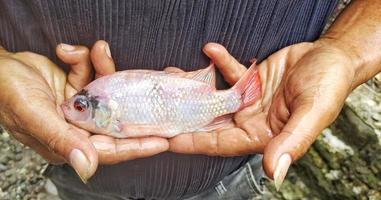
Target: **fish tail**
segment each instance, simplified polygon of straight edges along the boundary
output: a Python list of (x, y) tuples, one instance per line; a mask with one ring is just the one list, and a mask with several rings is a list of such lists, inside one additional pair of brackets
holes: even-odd
[(256, 61), (254, 60), (253, 59), (253, 63), (241, 78), (233, 87), (232, 89), (241, 94), (241, 98), (242, 102), (240, 109), (251, 105), (257, 101), (261, 96), (261, 86), (259, 73), (256, 65)]

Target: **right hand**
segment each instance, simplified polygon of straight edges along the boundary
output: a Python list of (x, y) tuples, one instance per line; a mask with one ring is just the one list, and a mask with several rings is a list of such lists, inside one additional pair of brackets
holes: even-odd
[[(103, 138), (97, 142), (102, 142), (103, 149), (95, 148), (96, 144), (91, 137), (89, 132), (78, 128), (66, 122), (59, 105), (68, 97), (92, 80), (92, 68), (89, 60), (89, 49), (82, 47), (76, 46), (68, 49), (57, 48), (57, 53), (64, 62), (71, 65), (71, 70), (68, 76), (57, 66), (45, 57), (31, 52), (13, 53), (8, 52), (0, 47), (0, 123), (11, 135), (22, 143), (32, 148), (49, 162), (53, 164), (69, 163), (84, 182), (95, 173), (98, 162), (107, 164), (156, 154), (169, 149), (167, 140), (159, 138), (147, 138), (117, 141), (110, 138)], [(99, 75), (103, 73), (101, 69), (95, 72)]]

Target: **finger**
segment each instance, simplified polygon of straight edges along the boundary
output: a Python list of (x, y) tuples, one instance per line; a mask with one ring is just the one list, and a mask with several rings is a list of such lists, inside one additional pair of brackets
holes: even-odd
[(163, 138), (157, 137), (136, 138), (128, 139), (118, 139), (107, 136), (101, 135), (96, 135), (89, 137), (98, 152), (99, 158), (99, 162), (102, 164), (115, 164), (120, 162), (144, 157), (148, 157), (168, 150), (169, 145), (167, 140)]
[(46, 146), (42, 145), (39, 141), (32, 137), (26, 134), (19, 133), (17, 132), (13, 132), (11, 135), (17, 140), (23, 144), (31, 148), (44, 158), (47, 161), (51, 164), (61, 164), (65, 163), (64, 159), (60, 156), (49, 151), (49, 150)]
[(231, 55), (229, 53), (222, 45), (215, 43), (209, 43), (204, 46), (203, 50), (206, 55), (215, 63), (222, 74), (224, 78), (228, 83), (232, 85), (236, 83), (241, 77), (245, 72), (247, 68), (241, 64)]
[(235, 156), (247, 154), (258, 153), (262, 153), (265, 145), (269, 141), (270, 137), (260, 133), (264, 131), (259, 128), (255, 128), (255, 126), (251, 126), (251, 133), (247, 133), (245, 130), (238, 128), (231, 128), (210, 132), (204, 132), (188, 134), (182, 134), (170, 139), (170, 151), (178, 153), (193, 154), (203, 154), (211, 156)]
[(68, 75), (68, 81), (73, 88), (78, 91), (79, 90), (92, 81), (93, 75), (93, 69), (90, 63), (89, 49), (84, 46), (74, 46), (66, 44), (59, 44), (56, 49), (56, 53), (59, 58), (65, 63), (70, 65), (70, 71)]
[(102, 40), (98, 40), (94, 45), (91, 50), (91, 60), (94, 66), (95, 71), (96, 73), (94, 78), (98, 78), (102, 76), (111, 74), (115, 72), (115, 65), (111, 55), (111, 51), (109, 46), (107, 42)]
[(323, 129), (333, 122), (338, 113), (331, 110), (338, 110), (336, 109), (330, 109), (328, 105), (327, 107), (312, 105), (303, 105), (305, 106), (300, 106), (294, 111), (292, 113), (287, 123), (281, 131), (281, 133), (271, 140), (265, 149), (263, 162), (265, 171), (268, 176), (274, 178), (276, 188), (279, 189), (279, 188), (285, 177), (291, 163), (304, 155), (307, 150)]

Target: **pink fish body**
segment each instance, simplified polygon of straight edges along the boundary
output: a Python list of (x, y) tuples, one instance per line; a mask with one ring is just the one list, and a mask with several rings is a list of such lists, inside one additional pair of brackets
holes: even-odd
[(182, 133), (212, 130), (222, 127), (231, 120), (232, 114), (249, 105), (253, 104), (261, 95), (259, 74), (254, 64), (250, 67), (242, 78), (229, 90), (215, 90), (215, 70), (212, 63), (208, 68), (192, 72), (176, 73), (168, 73), (160, 71), (140, 70), (130, 70), (122, 71), (96, 79), (67, 101), (61, 106), (67, 120), (76, 125), (93, 133), (109, 135), (119, 138), (136, 137), (151, 135), (166, 137), (172, 137)]

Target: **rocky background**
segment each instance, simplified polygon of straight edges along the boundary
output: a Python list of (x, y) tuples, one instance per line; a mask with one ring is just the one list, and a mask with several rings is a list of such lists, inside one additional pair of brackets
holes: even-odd
[[(325, 130), (305, 156), (292, 166), (280, 191), (276, 192), (271, 181), (266, 181), (265, 195), (260, 199), (341, 199), (362, 199), (381, 200), (381, 73), (369, 82), (362, 85), (353, 92), (347, 100), (346, 104), (337, 120), (331, 126)], [(50, 182), (43, 177), (42, 173), (46, 166), (45, 162), (31, 150), (22, 146), (0, 128), (0, 200), (30, 199), (53, 200), (58, 200), (55, 189)], [(327, 27), (347, 4), (350, 0), (341, 0)]]

